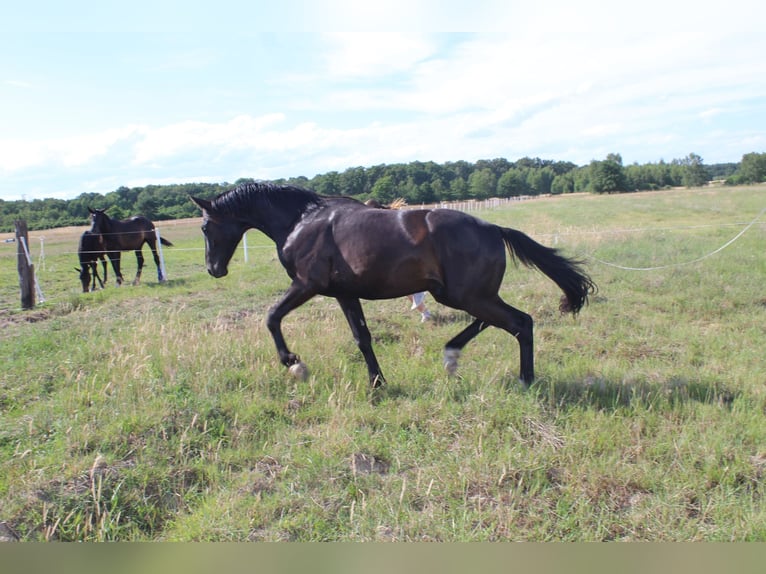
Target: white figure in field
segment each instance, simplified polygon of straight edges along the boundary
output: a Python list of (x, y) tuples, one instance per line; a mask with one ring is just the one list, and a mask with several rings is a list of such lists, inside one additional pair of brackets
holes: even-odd
[(431, 315), (427, 308), (426, 309), (425, 300), (426, 292), (419, 292), (407, 296), (411, 303), (411, 310), (417, 310), (421, 315), (421, 322), (427, 322), (431, 317)]

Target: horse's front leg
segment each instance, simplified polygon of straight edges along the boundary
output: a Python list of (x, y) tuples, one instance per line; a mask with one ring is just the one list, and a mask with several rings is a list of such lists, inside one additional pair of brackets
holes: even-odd
[(382, 386), (386, 382), (372, 347), (372, 338), (365, 319), (361, 304), (358, 298), (337, 298), (351, 329), (353, 336), (358, 347), (363, 355), (367, 365), (369, 378), (371, 386), (375, 388)]
[(116, 278), (116, 283), (119, 287), (123, 282), (123, 277), (120, 269), (121, 265), (120, 257), (121, 253), (118, 251), (108, 252), (108, 257), (112, 265)]
[(135, 250), (135, 254), (137, 259), (137, 273), (132, 285), (139, 285), (144, 264), (144, 257), (141, 250)]
[[(98, 268), (96, 262), (89, 262), (88, 265), (91, 269), (92, 273), (92, 278), (90, 290), (92, 292), (96, 291), (97, 279), (100, 283), (100, 278), (98, 274)], [(102, 286), (103, 289), (103, 283)]]
[(293, 354), (288, 348), (282, 333), (281, 326), (282, 319), (291, 311), (304, 303), (313, 297), (315, 293), (299, 283), (293, 282), (280, 300), (268, 311), (266, 323), (269, 330), (274, 341), (280, 361), (283, 365), (289, 368), (295, 365), (303, 365), (303, 369), (298, 369), (290, 372), (304, 379), (307, 372), (298, 355)]

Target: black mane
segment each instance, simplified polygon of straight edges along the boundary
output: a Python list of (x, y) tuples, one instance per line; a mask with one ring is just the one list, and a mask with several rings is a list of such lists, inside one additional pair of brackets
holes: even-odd
[(312, 191), (294, 186), (286, 185), (281, 185), (265, 182), (253, 182), (240, 185), (235, 188), (219, 194), (212, 202), (213, 209), (218, 212), (235, 215), (250, 211), (257, 207), (259, 203), (264, 202), (269, 205), (276, 204), (284, 206), (289, 206), (300, 212), (304, 212), (309, 208), (320, 204), (324, 200), (321, 196)]

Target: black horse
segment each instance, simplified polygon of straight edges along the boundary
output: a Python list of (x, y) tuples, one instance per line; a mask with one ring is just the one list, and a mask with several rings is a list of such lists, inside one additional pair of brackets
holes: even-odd
[[(105, 245), (105, 250), (112, 264), (119, 285), (123, 284), (123, 277), (120, 270), (120, 261), (121, 251), (134, 250), (137, 260), (137, 273), (133, 282), (134, 286), (139, 284), (144, 263), (142, 248), (145, 243), (149, 243), (158, 272), (158, 281), (163, 282), (164, 278), (156, 246), (157, 240), (154, 224), (148, 219), (142, 216), (135, 216), (125, 220), (117, 220), (110, 218), (103, 210), (88, 208), (92, 220), (91, 232), (102, 235)], [(162, 245), (172, 246), (172, 243), (164, 238), (160, 238)]]
[[(78, 247), (78, 257), (80, 264), (80, 268), (75, 268), (79, 273), (83, 291), (85, 293), (96, 290), (96, 280), (103, 290), (107, 277), (107, 266), (105, 248), (102, 236), (88, 231), (84, 231), (80, 239)], [(101, 260), (103, 267), (103, 281), (98, 273), (98, 261)]]
[(461, 349), (489, 325), (504, 329), (517, 339), (520, 347), (520, 379), (527, 385), (534, 380), (533, 323), (531, 316), (506, 304), (498, 294), (506, 267), (506, 249), (525, 265), (539, 269), (562, 289), (561, 311), (577, 314), (596, 287), (577, 261), (570, 260), (519, 231), (494, 225), (459, 211), (444, 209), (385, 210), (367, 206), (353, 198), (323, 196), (300, 188), (262, 183), (248, 183), (221, 194), (212, 201), (191, 197), (202, 210), (208, 272), (215, 277), (226, 276), (228, 264), (246, 229), (258, 228), (276, 243), (278, 258), (293, 282), (282, 297), (268, 312), (267, 323), (283, 365), (307, 372), (299, 357), (288, 350), (280, 328), (284, 316), (318, 294), (335, 298), (339, 303), (367, 365), (371, 386), (376, 387), (385, 381), (371, 345), (371, 337), (359, 299), (394, 298), (428, 290), (437, 302), (468, 313), (476, 319), (445, 345), (445, 368), (453, 374)]

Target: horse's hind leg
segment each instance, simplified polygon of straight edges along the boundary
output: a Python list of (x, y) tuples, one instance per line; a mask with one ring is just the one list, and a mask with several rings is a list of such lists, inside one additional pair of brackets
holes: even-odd
[(462, 348), (489, 325), (478, 320), (474, 320), (473, 322), (445, 345), (444, 354), (444, 366), (450, 375), (454, 375), (457, 371), (458, 363)]
[(377, 388), (386, 383), (372, 347), (372, 338), (366, 322), (362, 308), (359, 299), (353, 298), (337, 298), (350, 327), (355, 341), (363, 356), (367, 365), (370, 383), (373, 388)]
[(162, 272), (161, 264), (158, 252), (156, 248), (156, 242), (150, 244), (150, 246), (155, 264), (157, 269), (158, 279), (159, 282), (163, 282), (165, 279)]
[(132, 285), (139, 285), (144, 264), (144, 257), (142, 253), (141, 249), (136, 249), (135, 253), (137, 260), (137, 273), (135, 278)]
[(457, 360), (463, 347), (489, 325), (501, 328), (513, 335), (518, 340), (520, 351), (520, 380), (527, 386), (533, 382), (534, 378), (533, 321), (529, 315), (507, 304), (498, 297), (496, 299), (473, 305), (465, 309), (471, 314), (478, 318), (445, 345), (445, 366), (450, 373), (454, 373), (457, 368)]

